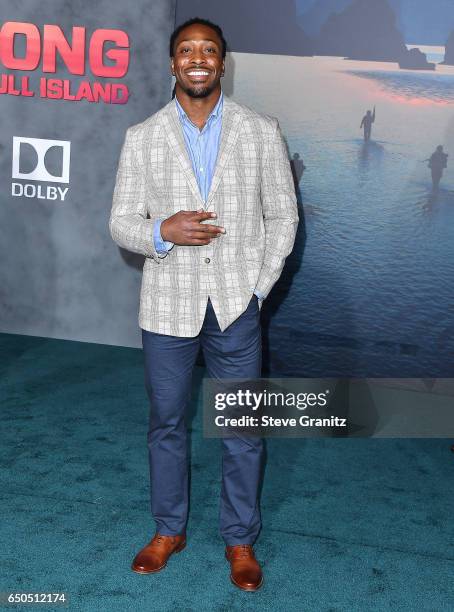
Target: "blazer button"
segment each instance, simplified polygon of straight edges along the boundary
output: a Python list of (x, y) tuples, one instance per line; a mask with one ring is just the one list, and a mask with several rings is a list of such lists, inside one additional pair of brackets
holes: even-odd
[(206, 257), (204, 261), (206, 262), (204, 263), (208, 263), (206, 264), (210, 263), (210, 258)]

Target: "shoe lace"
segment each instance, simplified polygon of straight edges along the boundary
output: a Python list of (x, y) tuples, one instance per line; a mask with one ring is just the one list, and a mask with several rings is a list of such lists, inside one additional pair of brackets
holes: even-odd
[(151, 543), (151, 546), (160, 544), (163, 540), (162, 536), (159, 535), (154, 537)]

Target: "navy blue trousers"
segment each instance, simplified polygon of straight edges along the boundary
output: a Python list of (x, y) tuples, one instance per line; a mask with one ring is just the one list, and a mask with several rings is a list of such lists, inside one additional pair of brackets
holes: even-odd
[[(165, 535), (177, 535), (185, 533), (188, 515), (188, 451), (185, 412), (191, 392), (192, 373), (200, 345), (204, 355), (208, 376), (212, 378), (257, 378), (261, 376), (262, 355), (259, 301), (254, 294), (245, 312), (221, 333), (210, 299), (208, 303), (202, 328), (198, 336), (188, 338), (154, 333), (142, 329), (142, 339), (145, 361), (145, 384), (150, 402), (150, 415), (147, 441), (149, 454), (151, 497), (151, 509), (158, 533)], [(258, 495), (263, 455), (263, 440), (252, 435), (238, 434), (231, 438), (222, 438), (222, 480), (219, 518), (221, 535), (227, 545), (252, 544), (257, 537), (261, 524)]]

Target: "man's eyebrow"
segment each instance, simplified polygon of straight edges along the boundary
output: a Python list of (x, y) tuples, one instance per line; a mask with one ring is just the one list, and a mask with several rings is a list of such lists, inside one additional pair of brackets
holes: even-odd
[[(208, 42), (213, 43), (217, 45), (219, 44), (215, 41), (210, 39), (204, 39), (200, 42)], [(197, 42), (197, 40), (194, 41), (194, 38), (192, 41), (188, 39), (184, 39), (186, 40), (179, 41), (178, 45), (179, 45), (184, 42)]]

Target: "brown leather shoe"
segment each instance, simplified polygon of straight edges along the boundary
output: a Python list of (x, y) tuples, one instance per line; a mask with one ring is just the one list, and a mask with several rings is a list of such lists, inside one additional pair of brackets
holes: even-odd
[(252, 545), (243, 545), (226, 546), (226, 550), (225, 554), (227, 559), (231, 565), (231, 572), (230, 577), (233, 584), (242, 589), (248, 591), (255, 591), (263, 584), (263, 577), (260, 565), (254, 555)]
[(186, 546), (186, 539), (185, 535), (167, 536), (156, 533), (153, 538), (135, 557), (131, 566), (133, 571), (142, 574), (146, 574), (160, 571), (166, 566), (167, 561), (171, 554), (180, 552)]

